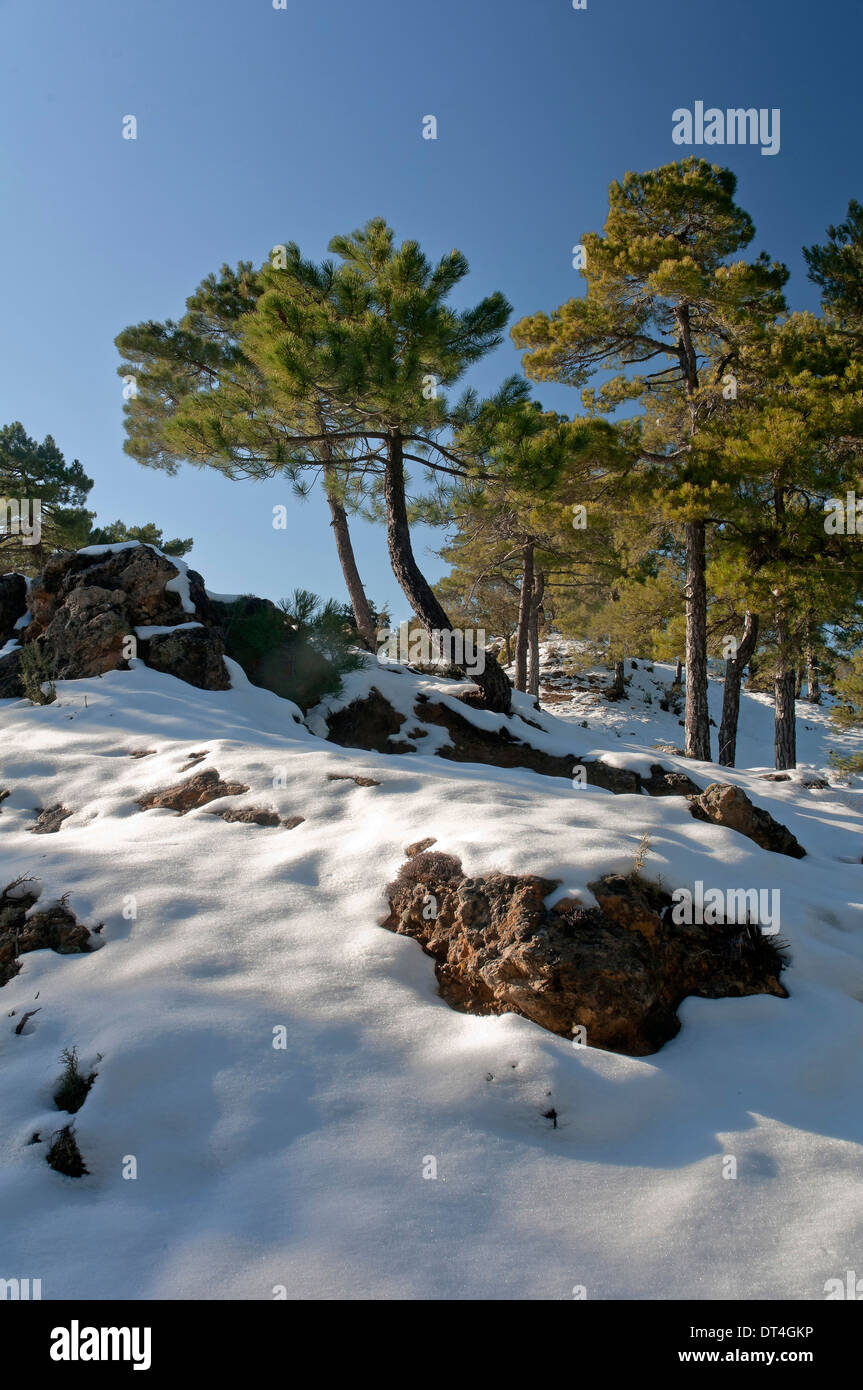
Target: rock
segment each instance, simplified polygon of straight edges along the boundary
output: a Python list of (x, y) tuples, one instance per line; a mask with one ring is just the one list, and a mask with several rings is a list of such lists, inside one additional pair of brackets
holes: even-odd
[(160, 791), (150, 793), (138, 799), (137, 803), (141, 809), (165, 808), (173, 810), (182, 815), (222, 797), (245, 793), (250, 789), (243, 784), (223, 782), (215, 769), (206, 769), (185, 780)]
[[(185, 612), (179, 592), (167, 586), (178, 580), (181, 571), (167, 558), (146, 545), (134, 545), (107, 553), (61, 552), (49, 557), (40, 575), (33, 580), (27, 600), (32, 621), (20, 632), (23, 647), (36, 641), (54, 679), (77, 679), (96, 676), (127, 666), (126, 641), (138, 627), (164, 626), (180, 630), (139, 639), (138, 654), (149, 664), (201, 688), (225, 690), (231, 686), (223, 658), (224, 643), (200, 575), (188, 570), (186, 578), (195, 613)], [(0, 698), (23, 694), (19, 670), (20, 652), (14, 652), (0, 662)]]
[(63, 821), (74, 813), (58, 804), (53, 807), (41, 810), (34, 826), (30, 827), (30, 833), (43, 834), (59, 832)]
[[(451, 761), (480, 763), (507, 768), (523, 767), (541, 774), (572, 780), (575, 765), (584, 767), (587, 783), (618, 794), (639, 794), (643, 788), (653, 795), (698, 795), (699, 789), (685, 774), (669, 771), (656, 764), (652, 766), (650, 779), (644, 780), (637, 772), (619, 768), (598, 760), (584, 761), (573, 754), (563, 755), (549, 754), (516, 737), (507, 726), (494, 730), (481, 729), (455, 710), (420, 693), (414, 709), (415, 716), (425, 724), (444, 727), (449, 735), (450, 745), (436, 750), (438, 756)], [(343, 746), (399, 754), (417, 751), (412, 744), (392, 741), (405, 722), (405, 716), (396, 711), (375, 686), (370, 694), (327, 716), (328, 739)], [(418, 739), (423, 731), (411, 728), (410, 736)], [(460, 703), (472, 703), (467, 692)], [(519, 723), (531, 724), (518, 714)]]
[(755, 807), (741, 788), (718, 782), (709, 785), (700, 796), (690, 802), (690, 810), (695, 818), (728, 828), (747, 836), (762, 848), (796, 858), (804, 857), (806, 852), (789, 830), (778, 822), (767, 812)]
[(231, 809), (215, 813), (226, 822), (233, 823), (253, 824), (259, 826), (269, 828), (278, 828), (281, 824), (280, 818), (276, 812), (265, 808), (253, 808)]
[(389, 738), (398, 734), (407, 717), (398, 713), (374, 685), (366, 698), (356, 700), (327, 716), (328, 739), (344, 747), (357, 748), (381, 752), (405, 751), (393, 747)]
[(652, 764), (651, 769), (651, 776), (643, 782), (644, 789), (654, 796), (671, 796), (698, 797), (701, 789), (683, 772), (666, 770), (659, 764)]
[(225, 649), (221, 634), (202, 626), (194, 628), (179, 628), (170, 633), (158, 634), (140, 644), (140, 653), (146, 664), (156, 670), (171, 674), (198, 688), (212, 690), (227, 690), (232, 685), (223, 659)]
[(453, 1007), (472, 1014), (518, 1013), (556, 1034), (572, 1039), (575, 1027), (585, 1027), (587, 1045), (635, 1056), (652, 1054), (681, 1029), (676, 1010), (687, 995), (715, 998), (764, 993), (788, 997), (778, 978), (786, 962), (772, 941), (744, 926), (674, 925), (667, 910), (671, 897), (637, 878), (609, 877), (590, 885), (600, 906), (586, 909), (570, 898), (549, 911), (543, 902), (557, 885), (540, 877), (494, 874), (474, 879), (466, 878), (456, 857), (440, 853), (419, 852), (409, 859), (387, 891), (391, 910), (384, 927), (415, 938), (434, 959), (441, 995)]
[(327, 781), (353, 781), (357, 786), (366, 787), (378, 786), (382, 783), (368, 777), (346, 774), (335, 774), (331, 773), (327, 775)]
[(18, 621), (27, 612), (27, 582), (24, 576), (11, 572), (0, 575), (0, 648), (15, 635), (15, 628)]
[(90, 942), (91, 932), (61, 903), (44, 911), (27, 914), (37, 901), (37, 895), (28, 891), (16, 897), (12, 894), (13, 885), (9, 885), (0, 895), (0, 986), (4, 985), (20, 971), (20, 956), (39, 949), (50, 949), (60, 954), (86, 953), (91, 950)]

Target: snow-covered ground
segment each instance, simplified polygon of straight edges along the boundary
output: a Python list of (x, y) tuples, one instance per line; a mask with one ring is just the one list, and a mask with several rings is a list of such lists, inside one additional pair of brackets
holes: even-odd
[[(233, 690), (203, 692), (135, 662), (133, 670), (59, 685), (56, 704), (0, 701), (3, 884), (24, 873), (40, 882), (40, 908), (63, 894), (82, 921), (105, 924), (92, 955), (29, 954), (0, 998), (0, 1277), (42, 1278), (43, 1298), (245, 1298), (478, 1298), (628, 1298), (823, 1299), (825, 1282), (861, 1265), (863, 1113), (859, 1076), (863, 1037), (863, 817), (856, 784), (824, 790), (758, 778), (771, 761), (772, 713), (767, 698), (743, 695), (738, 770), (728, 773), (655, 750), (681, 744), (677, 715), (660, 711), (653, 681), (670, 684), (671, 668), (637, 666), (626, 703), (595, 702), (586, 694), (539, 717), (523, 695), (515, 706), (540, 724), (536, 745), (645, 770), (657, 760), (699, 781), (732, 780), (792, 831), (809, 853), (802, 861), (764, 852), (743, 836), (692, 819), (684, 799), (619, 796), (532, 773), (441, 761), (427, 750), (401, 757), (338, 748), (296, 721), (294, 706), (250, 685), (232, 662)], [(386, 888), (410, 843), (432, 835), (473, 874), (496, 870), (547, 875), (590, 902), (586, 883), (604, 872), (631, 870), (645, 830), (650, 840), (643, 872), (666, 886), (765, 887), (781, 890), (781, 936), (790, 944), (789, 996), (684, 1001), (681, 1033), (653, 1057), (636, 1059), (572, 1045), (518, 1016), (478, 1018), (455, 1012), (438, 997), (432, 960), (413, 941), (382, 930)], [(225, 805), (265, 806), (306, 820), (292, 831), (223, 822), (208, 806), (185, 815), (137, 809), (136, 797), (178, 781), (191, 753), (207, 751), (193, 771), (211, 768), (251, 789)], [(90, 1176), (66, 1179), (46, 1165), (46, 1139), (69, 1119), (52, 1102), (64, 1046), (99, 1075), (73, 1125)], [(343, 702), (374, 684), (396, 702), (454, 686), (372, 666), (348, 676)], [(860, 738), (832, 735), (823, 712), (799, 705), (800, 763), (824, 771), (827, 746), (859, 749)], [(73, 812), (54, 836), (33, 836), (34, 810), (60, 803)], [(380, 786), (327, 780), (330, 773), (371, 776)], [(714, 686), (710, 711), (718, 722), (722, 687)], [(17, 1036), (22, 1013), (40, 1010)]]

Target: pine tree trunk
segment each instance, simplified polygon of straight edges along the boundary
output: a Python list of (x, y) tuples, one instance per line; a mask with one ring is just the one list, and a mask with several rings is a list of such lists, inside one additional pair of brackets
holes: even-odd
[(527, 542), (522, 549), (522, 577), (515, 651), (514, 685), (516, 690), (523, 691), (527, 690), (527, 664), (531, 609), (534, 580), (534, 544)]
[(678, 657), (675, 664), (675, 674), (673, 684), (680, 686), (682, 682), (683, 669), (682, 660)]
[[(412, 548), (406, 503), (402, 438), (399, 431), (395, 430), (389, 434), (384, 481), (384, 492), (387, 514), (387, 537), (389, 558), (394, 575), (418, 618), (428, 632), (451, 630), (447, 615), (416, 563)], [(491, 653), (486, 651), (484, 670), (471, 676), (483, 693), (485, 707), (492, 711), (507, 714), (511, 711), (511, 685), (505, 673)]]
[(809, 702), (815, 704), (822, 704), (822, 694), (820, 685), (819, 664), (815, 649), (811, 641), (807, 646), (806, 656), (807, 670), (807, 697)]
[(759, 624), (759, 617), (746, 610), (743, 637), (738, 647), (736, 657), (726, 660), (722, 715), (718, 739), (718, 761), (721, 766), (734, 767), (736, 754), (736, 741), (739, 715), (741, 684), (743, 673), (751, 658), (757, 644)]
[(711, 756), (709, 724), (707, 666), (707, 601), (705, 575), (706, 530), (704, 522), (687, 522), (685, 529), (686, 644), (685, 659), (686, 671), (685, 756), (695, 759), (709, 761)]
[(527, 689), (530, 696), (539, 697), (539, 619), (542, 607), (545, 585), (545, 578), (542, 571), (535, 570), (530, 610), (529, 631), (529, 660)]
[(358, 631), (369, 651), (374, 652), (376, 648), (376, 634), (373, 616), (365, 594), (356, 562), (345, 509), (337, 496), (333, 465), (328, 463), (324, 465), (324, 486), (331, 517), (338, 556)]
[(776, 623), (778, 643), (777, 670), (775, 681), (775, 769), (782, 770), (796, 768), (796, 753), (795, 662), (791, 659), (788, 647), (788, 634), (783, 618), (779, 616)]
[(795, 699), (801, 699), (804, 676), (805, 672), (803, 662), (798, 662), (796, 666), (795, 679)]

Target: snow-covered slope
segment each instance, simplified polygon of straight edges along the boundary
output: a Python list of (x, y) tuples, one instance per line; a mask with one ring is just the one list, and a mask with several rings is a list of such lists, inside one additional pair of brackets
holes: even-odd
[[(516, 703), (544, 728), (531, 734), (541, 746), (644, 770), (657, 759), (705, 784), (721, 774), (791, 829), (809, 853), (802, 861), (767, 853), (735, 833), (693, 820), (684, 799), (620, 796), (531, 773), (444, 762), (427, 751), (398, 758), (335, 747), (297, 721), (291, 704), (250, 686), (233, 663), (231, 692), (204, 692), (136, 663), (133, 670), (59, 685), (57, 703), (0, 702), (3, 885), (22, 873), (39, 880), (42, 906), (64, 894), (81, 920), (104, 925), (92, 955), (29, 954), (0, 995), (0, 1275), (43, 1279), (43, 1298), (273, 1298), (284, 1285), (290, 1298), (570, 1298), (582, 1286), (590, 1298), (824, 1298), (824, 1282), (856, 1267), (863, 1233), (859, 1060), (863, 1047), (863, 826), (856, 789), (816, 790), (656, 753), (654, 742), (679, 743), (677, 718), (641, 701), (566, 708), (566, 722)], [(438, 996), (432, 962), (413, 941), (383, 930), (384, 890), (412, 842), (431, 836), (475, 875), (493, 870), (546, 875), (590, 902), (587, 882), (608, 871), (630, 871), (646, 830), (650, 841), (643, 872), (667, 886), (778, 887), (792, 964), (784, 979), (791, 996), (685, 1001), (680, 1035), (647, 1060), (576, 1047), (518, 1016), (476, 1018), (452, 1011)], [(230, 805), (265, 806), (305, 820), (292, 831), (225, 822), (208, 806), (185, 815), (137, 808), (136, 797), (176, 782), (191, 753), (207, 752), (197, 766), (250, 787)], [(73, 1124), (89, 1177), (64, 1178), (45, 1163), (46, 1139), (68, 1119), (51, 1101), (65, 1046), (99, 1076)], [(771, 741), (768, 702), (744, 695), (740, 763), (766, 765)], [(396, 701), (446, 684), (373, 668), (350, 675), (343, 700), (374, 685)], [(816, 768), (825, 764), (826, 716), (801, 705), (801, 759)], [(73, 812), (56, 835), (32, 836), (35, 809), (61, 804)], [(371, 777), (380, 785), (363, 787), (330, 774)], [(14, 1030), (25, 1010), (40, 1009), (19, 1036)]]

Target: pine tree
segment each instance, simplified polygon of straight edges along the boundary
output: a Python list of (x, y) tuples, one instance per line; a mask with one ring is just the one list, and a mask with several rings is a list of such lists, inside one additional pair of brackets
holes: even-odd
[[(472, 392), (452, 406), (442, 393), (499, 342), (511, 308), (501, 294), (490, 295), (473, 308), (457, 311), (446, 302), (469, 270), (465, 258), (455, 250), (433, 266), (413, 240), (396, 246), (392, 230), (378, 217), (350, 235), (333, 238), (329, 250), (340, 259), (318, 267), (302, 258), (296, 245), (289, 245), (278, 262), (262, 269), (264, 289), (243, 341), (263, 376), (278, 383), (281, 400), (291, 409), (315, 389), (339, 423), (332, 436), (344, 447), (354, 450), (362, 468), (380, 463), (389, 557), (395, 577), (427, 632), (450, 629), (448, 617), (416, 561), (411, 544), (406, 468), (413, 462), (433, 472), (465, 477), (478, 462), (476, 449), (452, 447), (451, 434), (473, 424), (487, 430), (491, 413), (482, 413)], [(506, 712), (510, 709), (510, 683), (491, 655), (476, 678), (488, 707)], [(501, 411), (509, 408), (506, 387), (498, 400)]]
[[(619, 374), (586, 397), (595, 409), (610, 411), (635, 400), (646, 408), (641, 451), (662, 496), (684, 528), (686, 567), (686, 752), (691, 758), (710, 758), (707, 677), (706, 517), (710, 515), (710, 479), (699, 467), (691, 446), (705, 414), (715, 409), (747, 338), (784, 308), (781, 292), (788, 273), (762, 255), (753, 262), (728, 260), (751, 241), (755, 231), (749, 216), (733, 202), (737, 178), (729, 171), (692, 158), (643, 174), (631, 173), (611, 185), (604, 235), (584, 235), (586, 293), (583, 298), (570, 300), (549, 316), (542, 312), (523, 319), (512, 331), (517, 346), (526, 350), (525, 368), (530, 376), (583, 386), (595, 370), (618, 370)], [(664, 358), (672, 363), (643, 377), (631, 369)]]
[(186, 312), (179, 324), (146, 322), (123, 330), (115, 339), (123, 361), (117, 372), (127, 380), (129, 393), (124, 409), (127, 437), (123, 448), (140, 463), (175, 473), (180, 461), (214, 468), (231, 478), (263, 479), (281, 475), (288, 477), (300, 498), (308, 492), (310, 474), (321, 473), (342, 573), (354, 613), (357, 630), (366, 646), (375, 649), (374, 620), (357, 567), (347, 519), (353, 461), (335, 436), (326, 398), (307, 382), (305, 391), (292, 398), (274, 386), (245, 353), (242, 338), (244, 322), (253, 312), (263, 284), (250, 262), (240, 262), (236, 270), (224, 265), (218, 275), (209, 274), (186, 301)]

